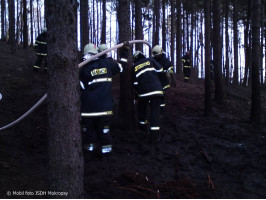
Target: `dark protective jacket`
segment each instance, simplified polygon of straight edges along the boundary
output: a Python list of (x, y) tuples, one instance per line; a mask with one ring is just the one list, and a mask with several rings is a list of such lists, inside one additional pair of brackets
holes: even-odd
[(167, 73), (173, 73), (173, 69), (174, 69), (170, 61), (166, 56), (167, 55), (163, 54), (160, 56), (162, 57), (156, 56), (154, 58), (163, 68), (163, 73), (159, 73), (158, 75), (160, 79), (163, 89), (165, 90), (169, 88), (170, 88), (170, 81), (168, 77), (167, 78)]
[(143, 98), (141, 97), (156, 96), (163, 96), (163, 89), (161, 83), (157, 74), (163, 72), (163, 68), (162, 67), (156, 60), (149, 58), (144, 58), (134, 63), (133, 67), (132, 72), (134, 83), (135, 88), (138, 94), (138, 97)]
[(182, 58), (183, 68), (190, 68), (191, 66), (191, 60), (190, 55), (184, 55)]
[(44, 33), (39, 34), (37, 38), (36, 39), (34, 48), (36, 52), (37, 55), (41, 55), (46, 56), (47, 54), (47, 32), (42, 32)]
[(86, 117), (91, 117), (108, 116), (113, 114), (112, 108), (113, 110), (112, 85), (112, 77), (122, 71), (124, 66), (126, 66), (126, 62), (119, 61), (122, 63), (115, 63), (111, 60), (106, 58), (101, 58), (93, 61), (83, 66), (80, 72), (81, 97), (81, 116)]

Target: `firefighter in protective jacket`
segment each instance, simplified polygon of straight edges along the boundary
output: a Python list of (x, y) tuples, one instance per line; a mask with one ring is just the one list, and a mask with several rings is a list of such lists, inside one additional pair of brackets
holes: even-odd
[(170, 83), (169, 76), (171, 76), (171, 82), (175, 85), (174, 75), (173, 77), (174, 70), (173, 66), (168, 58), (166, 57), (165, 53), (159, 45), (156, 45), (152, 50), (152, 55), (156, 61), (160, 63), (160, 64), (163, 68), (163, 73), (160, 73), (158, 74), (163, 88), (164, 94), (163, 98), (162, 99), (161, 108), (165, 107), (165, 94), (167, 89), (170, 88)]
[(132, 72), (133, 74), (134, 86), (137, 92), (138, 98), (138, 108), (139, 128), (144, 131), (148, 133), (148, 120), (147, 111), (149, 103), (151, 107), (150, 128), (150, 134), (149, 132), (150, 143), (154, 143), (158, 142), (159, 138), (160, 128), (160, 107), (161, 99), (163, 95), (163, 89), (161, 83), (157, 74), (163, 72), (162, 66), (155, 60), (150, 58), (146, 58), (144, 54), (140, 51), (136, 51), (133, 55), (133, 63), (134, 61)]
[(34, 49), (37, 55), (37, 59), (34, 65), (33, 70), (33, 71), (38, 72), (40, 70), (42, 61), (44, 60), (45, 64), (45, 68), (43, 69), (47, 70), (47, 63), (46, 59), (47, 53), (47, 31), (45, 27), (43, 31), (41, 34), (40, 33), (36, 39)]
[(190, 76), (191, 60), (190, 53), (188, 50), (186, 53), (182, 58), (183, 67), (184, 77), (184, 81), (187, 82), (189, 81)]
[[(85, 121), (86, 126), (86, 130), (83, 141), (85, 150), (90, 151), (94, 151), (96, 144), (100, 144), (102, 154), (109, 153), (112, 151), (112, 138), (110, 133), (109, 124), (110, 117), (113, 115), (112, 88), (112, 77), (117, 74), (123, 71), (123, 70), (127, 65), (127, 61), (128, 53), (125, 49), (121, 54), (121, 59), (119, 63), (115, 63), (108, 59), (103, 57), (95, 59), (84, 66), (80, 71), (81, 98), (81, 115)], [(91, 44), (87, 44), (84, 49), (84, 59), (87, 60), (93, 55), (98, 53), (95, 45)]]

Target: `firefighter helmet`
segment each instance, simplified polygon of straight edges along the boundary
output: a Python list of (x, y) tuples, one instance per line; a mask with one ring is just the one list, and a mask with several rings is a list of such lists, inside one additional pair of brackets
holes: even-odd
[(94, 55), (98, 53), (97, 49), (95, 45), (91, 43), (87, 44), (84, 48), (84, 54), (88, 54), (86, 53), (93, 54)]
[(144, 56), (143, 52), (139, 51), (137, 51), (133, 54), (133, 58), (137, 58), (139, 55), (143, 55)]
[(45, 26), (42, 30), (42, 32), (47, 32), (47, 28)]
[(107, 45), (105, 44), (100, 44), (98, 48), (99, 52), (101, 52), (107, 49)]
[(152, 54), (155, 55), (159, 55), (163, 53), (162, 47), (161, 47), (158, 45), (156, 45), (152, 50)]

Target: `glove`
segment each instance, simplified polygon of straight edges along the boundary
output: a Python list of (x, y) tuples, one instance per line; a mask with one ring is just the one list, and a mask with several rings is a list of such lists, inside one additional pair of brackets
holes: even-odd
[(120, 58), (123, 58), (128, 59), (129, 55), (129, 49), (130, 51), (129, 42), (128, 41), (124, 41), (123, 44), (124, 44), (122, 48), (120, 49), (119, 54)]

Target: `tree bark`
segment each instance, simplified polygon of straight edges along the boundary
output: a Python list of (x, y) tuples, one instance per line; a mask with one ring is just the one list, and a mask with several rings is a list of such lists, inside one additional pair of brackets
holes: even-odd
[(233, 0), (233, 23), (234, 39), (234, 73), (233, 82), (234, 84), (238, 84), (239, 75), (238, 68), (238, 29), (237, 25), (238, 21), (238, 4), (237, 0)]
[(33, 0), (30, 0), (30, 17), (31, 31), (30, 29), (31, 35), (31, 46), (33, 46), (33, 8), (32, 10), (33, 4)]
[[(142, 40), (144, 38), (143, 34), (142, 17), (142, 9), (141, 11), (142, 5), (142, 1), (140, 0), (135, 0), (135, 39), (140, 40), (138, 39)], [(137, 43), (136, 46), (136, 50), (143, 51), (143, 44), (139, 43)]]
[(205, 115), (209, 116), (212, 112), (211, 92), (211, 83), (210, 70), (211, 52), (210, 38), (211, 16), (211, 10), (210, 12), (211, 6), (211, 0), (205, 0), (204, 3), (205, 22)]
[(162, 48), (165, 52), (166, 50), (166, 30), (165, 15), (165, 0), (162, 0), (162, 9), (163, 13), (162, 22)]
[(171, 43), (170, 47), (171, 57), (171, 61), (173, 65), (174, 63), (174, 56), (175, 44), (174, 46), (175, 42), (175, 0), (172, 0), (170, 1), (171, 5)]
[[(83, 197), (83, 179), (84, 175), (82, 150), (80, 128), (80, 118), (79, 87), (77, 45), (77, 2), (65, 0), (46, 0), (47, 17), (48, 41), (48, 70), (49, 74), (48, 95), (49, 136), (50, 176), (50, 190), (55, 191), (61, 191), (68, 192), (67, 198), (78, 199)], [(58, 198), (57, 195), (52, 198)]]
[(253, 6), (252, 27), (252, 93), (251, 114), (251, 121), (255, 123), (259, 123), (261, 119), (261, 110), (260, 89), (259, 70), (259, 66), (261, 57), (257, 55), (260, 55), (260, 21), (261, 13), (260, 15), (261, 9), (261, 0), (253, 0)]
[(222, 43), (220, 30), (220, 26), (221, 20), (220, 21), (221, 11), (221, 1), (219, 0), (214, 0), (213, 3), (213, 28), (213, 33), (215, 36), (214, 38), (213, 36), (214, 58), (214, 66), (215, 86), (215, 101), (220, 104), (223, 104), (223, 91), (222, 72), (222, 64), (221, 60), (222, 54)]
[(81, 46), (81, 50), (82, 52), (84, 48), (89, 42), (89, 33), (88, 16), (88, 0), (81, 0), (80, 3), (80, 34)]
[(25, 50), (28, 46), (28, 31), (27, 16), (27, 0), (23, 0), (23, 46)]
[[(177, 6), (176, 4), (177, 10), (177, 16), (176, 37), (176, 71), (177, 73), (181, 73), (182, 69), (182, 64), (181, 60), (182, 54), (182, 39), (181, 20), (181, 0), (177, 0)], [(174, 62), (174, 60), (171, 61)]]
[(14, 0), (8, 0), (9, 19), (9, 41), (8, 41), (11, 46), (11, 53), (14, 54), (16, 53), (16, 49), (15, 34), (15, 4)]
[(252, 0), (248, 0), (247, 15), (245, 27), (244, 34), (244, 41), (245, 57), (245, 67), (244, 76), (243, 85), (246, 86), (247, 86), (248, 74), (250, 71), (250, 43), (249, 39), (250, 23), (251, 12), (250, 12)]
[(101, 42), (102, 44), (106, 44), (106, 0), (103, 0), (102, 7), (103, 16), (102, 21), (102, 29), (101, 38)]
[[(131, 69), (129, 65), (128, 68), (123, 71), (120, 76), (120, 100), (119, 105), (120, 111), (120, 117), (122, 124), (121, 123), (123, 129), (129, 130), (134, 128), (134, 115), (133, 94), (132, 82)], [(126, 0), (118, 0), (118, 9), (117, 16), (119, 27), (119, 41), (121, 42), (130, 40), (131, 36), (130, 23), (130, 2)], [(130, 60), (131, 56), (129, 56), (129, 62), (131, 66), (131, 62)]]
[(6, 22), (5, 24), (6, 18), (5, 20), (6, 16), (6, 5), (5, 0), (1, 0), (1, 40), (4, 40), (2, 41), (6, 40)]

